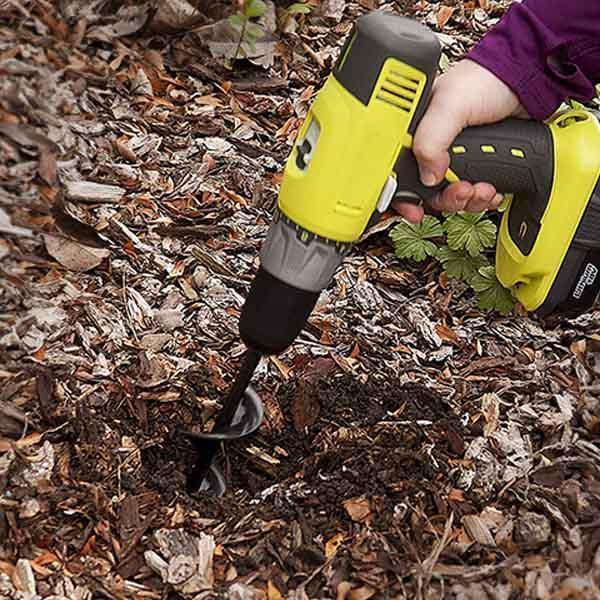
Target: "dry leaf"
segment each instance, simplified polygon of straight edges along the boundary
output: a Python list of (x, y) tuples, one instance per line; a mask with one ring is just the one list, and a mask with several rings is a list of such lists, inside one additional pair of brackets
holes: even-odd
[(462, 520), (464, 528), (472, 540), (483, 545), (494, 546), (496, 545), (495, 541), (486, 524), (478, 515), (465, 515)]
[(201, 15), (197, 9), (185, 0), (160, 0), (158, 4), (158, 8), (152, 19), (150, 26), (150, 30), (160, 33), (170, 33), (191, 27), (201, 19)]
[(281, 593), (272, 581), (268, 579), (267, 586), (267, 600), (282, 600), (283, 597)]
[(149, 6), (144, 4), (140, 6), (128, 6), (119, 8), (114, 18), (114, 22), (109, 24), (95, 27), (89, 29), (85, 37), (89, 39), (94, 39), (107, 42), (113, 39), (129, 35), (138, 31), (143, 27), (147, 20)]
[(36, 148), (39, 154), (39, 161), (38, 172), (40, 176), (48, 185), (52, 186), (57, 183), (57, 169), (56, 156), (59, 151), (59, 147), (44, 135), (36, 131), (36, 129), (28, 125), (4, 123), (0, 123), (0, 133), (6, 136), (23, 148)]
[(336, 594), (336, 600), (346, 600), (349, 592), (352, 588), (352, 584), (347, 581), (343, 581), (338, 584)]
[(352, 520), (358, 522), (364, 521), (371, 513), (371, 508), (369, 499), (364, 497), (356, 497), (343, 502), (343, 506), (346, 511)]
[(582, 364), (585, 364), (585, 356), (587, 348), (587, 344), (585, 339), (580, 339), (572, 342), (569, 348), (570, 350), (577, 358)]
[(325, 554), (328, 559), (335, 554), (337, 550), (344, 540), (344, 536), (342, 533), (338, 533), (327, 541), (325, 545)]
[(136, 74), (135, 78), (131, 85), (131, 93), (138, 95), (142, 95), (153, 96), (153, 90), (152, 85), (146, 73), (143, 68), (138, 68)]
[(106, 244), (93, 227), (77, 219), (69, 213), (62, 194), (59, 194), (54, 203), (51, 210), (56, 226), (64, 233), (85, 245), (100, 248), (105, 248)]
[(448, 499), (449, 501), (460, 502), (465, 502), (465, 496), (464, 491), (459, 489), (455, 488), (451, 489), (448, 495)]
[(122, 157), (133, 162), (137, 160), (137, 157), (135, 153), (130, 147), (128, 143), (129, 139), (125, 136), (120, 136), (122, 137), (117, 138), (114, 143), (117, 150)]
[(302, 373), (302, 380), (309, 382), (313, 382), (325, 377), (334, 370), (335, 370), (337, 365), (334, 360), (328, 357), (319, 357), (308, 363)]
[(57, 184), (57, 167), (56, 152), (46, 145), (40, 148), (38, 172), (40, 176), (48, 185), (53, 186)]
[(9, 450), (14, 446), (18, 448), (26, 448), (35, 445), (39, 443), (42, 437), (41, 433), (36, 432), (24, 437), (23, 437), (16, 441), (6, 438), (0, 437), (0, 452), (5, 452)]
[(199, 28), (195, 31), (207, 44), (213, 57), (218, 58), (233, 59), (237, 54), (237, 58), (246, 58), (255, 64), (267, 68), (273, 65), (278, 38), (273, 34), (266, 32), (264, 36), (251, 45), (245, 41), (239, 46), (239, 32), (233, 28), (228, 20), (224, 19), (212, 25)]
[(455, 8), (453, 7), (442, 5), (438, 11), (437, 16), (437, 25), (439, 29), (443, 29), (444, 27), (452, 16), (454, 12)]
[(297, 390), (292, 401), (291, 409), (294, 427), (298, 433), (303, 433), (307, 427), (311, 427), (316, 421), (320, 413), (320, 405), (318, 401), (316, 392), (313, 386), (300, 382)]
[(10, 577), (12, 577), (16, 568), (10, 563), (0, 560), (0, 572)]
[(366, 600), (374, 596), (377, 590), (369, 586), (362, 586), (362, 587), (351, 590), (347, 597), (350, 600)]
[(145, 389), (155, 387), (164, 383), (169, 380), (171, 374), (170, 365), (159, 356), (146, 352), (141, 352), (139, 356), (139, 360), (137, 385)]
[(160, 72), (164, 72), (165, 69), (162, 55), (159, 51), (151, 49), (145, 50), (143, 55), (148, 64), (152, 65), (156, 69)]
[(437, 333), (442, 340), (456, 345), (460, 345), (460, 341), (456, 333), (450, 328), (445, 325), (441, 324), (436, 324), (435, 329)]
[(499, 399), (497, 395), (493, 393), (487, 393), (482, 398), (482, 412), (486, 422), (484, 429), (484, 434), (487, 438), (497, 429), (499, 420)]
[(88, 271), (98, 266), (110, 254), (109, 250), (87, 246), (66, 238), (45, 234), (43, 237), (48, 254), (69, 270), (80, 272)]

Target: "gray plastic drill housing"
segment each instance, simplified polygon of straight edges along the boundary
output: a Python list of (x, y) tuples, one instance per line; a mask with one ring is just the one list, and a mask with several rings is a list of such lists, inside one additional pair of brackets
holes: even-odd
[[(328, 286), (335, 272), (350, 248), (349, 244), (340, 245), (306, 232), (277, 213), (273, 222), (268, 232), (260, 254), (261, 266), (272, 275), (291, 286), (308, 291), (319, 292)], [(301, 241), (302, 233), (307, 241)]]

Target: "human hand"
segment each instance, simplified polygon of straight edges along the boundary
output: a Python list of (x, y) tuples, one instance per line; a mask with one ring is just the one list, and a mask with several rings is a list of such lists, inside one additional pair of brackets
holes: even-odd
[[(448, 150), (459, 133), (468, 126), (494, 123), (510, 116), (528, 117), (515, 93), (489, 70), (470, 60), (466, 59), (461, 61), (434, 82), (432, 98), (429, 106), (416, 130), (413, 143), (413, 151), (417, 160), (423, 185), (431, 186), (440, 183), (450, 165), (450, 158)], [(454, 212), (460, 211), (479, 212), (488, 209), (497, 209), (503, 198), (490, 183), (460, 181), (450, 185), (441, 193), (436, 195), (431, 203), (432, 208), (439, 211)], [(409, 221), (419, 223), (424, 215), (423, 207), (399, 200), (394, 201), (394, 208)]]

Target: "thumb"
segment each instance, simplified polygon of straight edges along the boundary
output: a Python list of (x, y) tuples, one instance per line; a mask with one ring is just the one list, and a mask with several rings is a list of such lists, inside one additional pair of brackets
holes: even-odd
[(418, 162), (421, 179), (424, 185), (431, 186), (441, 182), (450, 164), (450, 158), (448, 154), (448, 149), (465, 126), (466, 120), (459, 110), (453, 109), (443, 99), (443, 95), (434, 92), (431, 102), (416, 130), (413, 142), (413, 151)]

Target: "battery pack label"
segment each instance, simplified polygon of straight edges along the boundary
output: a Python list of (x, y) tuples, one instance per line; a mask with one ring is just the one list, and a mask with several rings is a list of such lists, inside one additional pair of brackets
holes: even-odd
[(569, 307), (578, 312), (589, 309), (595, 302), (600, 291), (600, 249), (590, 249), (582, 258), (580, 267), (575, 278), (574, 278), (570, 292), (568, 296), (565, 308)]
[(583, 272), (578, 281), (574, 289), (572, 295), (574, 299), (580, 300), (587, 287), (593, 285), (597, 279), (598, 273), (598, 268), (592, 263), (588, 262), (585, 266)]

